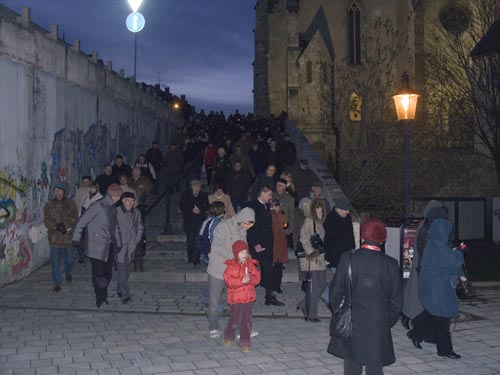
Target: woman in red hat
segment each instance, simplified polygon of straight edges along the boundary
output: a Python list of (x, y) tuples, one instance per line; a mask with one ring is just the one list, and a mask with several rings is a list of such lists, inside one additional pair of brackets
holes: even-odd
[(377, 219), (370, 219), (361, 225), (361, 247), (353, 252), (343, 252), (330, 291), (330, 307), (333, 312), (337, 309), (348, 287), (348, 267), (350, 261), (352, 273), (352, 318), (353, 332), (351, 336), (346, 338), (338, 337), (331, 324), (331, 339), (328, 349), (329, 353), (344, 359), (344, 374), (348, 375), (361, 374), (365, 365), (367, 374), (383, 374), (383, 367), (395, 363), (395, 356), (391, 333), (391, 328), (397, 321), (402, 308), (402, 283), (398, 264), (396, 260), (386, 255), (380, 249), (386, 238), (386, 230), (383, 222)]

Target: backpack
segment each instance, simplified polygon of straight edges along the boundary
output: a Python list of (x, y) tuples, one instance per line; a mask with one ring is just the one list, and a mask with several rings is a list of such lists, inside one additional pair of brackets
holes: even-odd
[(195, 239), (195, 246), (201, 255), (206, 255), (210, 253), (211, 247), (211, 243), (209, 237), (209, 233), (210, 225), (215, 218), (211, 217), (206, 219), (203, 223), (201, 228)]

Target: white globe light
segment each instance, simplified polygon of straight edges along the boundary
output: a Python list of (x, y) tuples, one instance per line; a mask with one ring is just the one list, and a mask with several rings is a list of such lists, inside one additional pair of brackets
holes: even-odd
[(144, 0), (128, 0), (128, 2), (133, 12), (137, 12), (139, 9), (143, 1)]

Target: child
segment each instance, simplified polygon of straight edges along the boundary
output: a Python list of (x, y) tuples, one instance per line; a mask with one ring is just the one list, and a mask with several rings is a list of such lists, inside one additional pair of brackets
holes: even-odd
[(118, 297), (122, 299), (122, 303), (126, 304), (132, 301), (129, 292), (128, 280), (130, 271), (130, 264), (135, 258), (136, 249), (142, 238), (143, 230), (144, 230), (141, 215), (139, 211), (135, 206), (136, 199), (134, 193), (124, 192), (121, 197), (121, 205), (116, 208), (117, 220), (116, 233), (118, 250), (115, 256), (118, 274), (117, 291)]
[(283, 293), (281, 289), (281, 285), (283, 274), (284, 266), (283, 264), (288, 262), (288, 253), (287, 236), (289, 225), (287, 216), (281, 207), (279, 199), (272, 199), (271, 204), (271, 210), (273, 234), (273, 262), (272, 275), (273, 291), (280, 294)]
[(248, 352), (250, 345), (250, 336), (252, 328), (252, 313), (253, 303), (256, 299), (255, 287), (260, 283), (261, 277), (260, 273), (256, 266), (258, 262), (250, 258), (247, 243), (241, 240), (237, 240), (232, 246), (232, 250), (234, 255), (234, 259), (225, 261), (227, 267), (224, 273), (224, 279), (227, 290), (227, 301), (230, 306), (230, 316), (224, 332), (224, 344), (227, 348), (235, 338), (235, 330), (240, 325), (240, 337), (239, 346), (243, 352)]

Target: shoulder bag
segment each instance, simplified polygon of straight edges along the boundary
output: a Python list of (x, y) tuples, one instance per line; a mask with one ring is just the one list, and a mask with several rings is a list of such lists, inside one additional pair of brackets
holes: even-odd
[(352, 311), (352, 259), (353, 251), (351, 251), (349, 255), (348, 265), (347, 280), (345, 287), (344, 294), (338, 306), (334, 309), (331, 324), (331, 330), (336, 337), (345, 338), (351, 337), (353, 332)]

